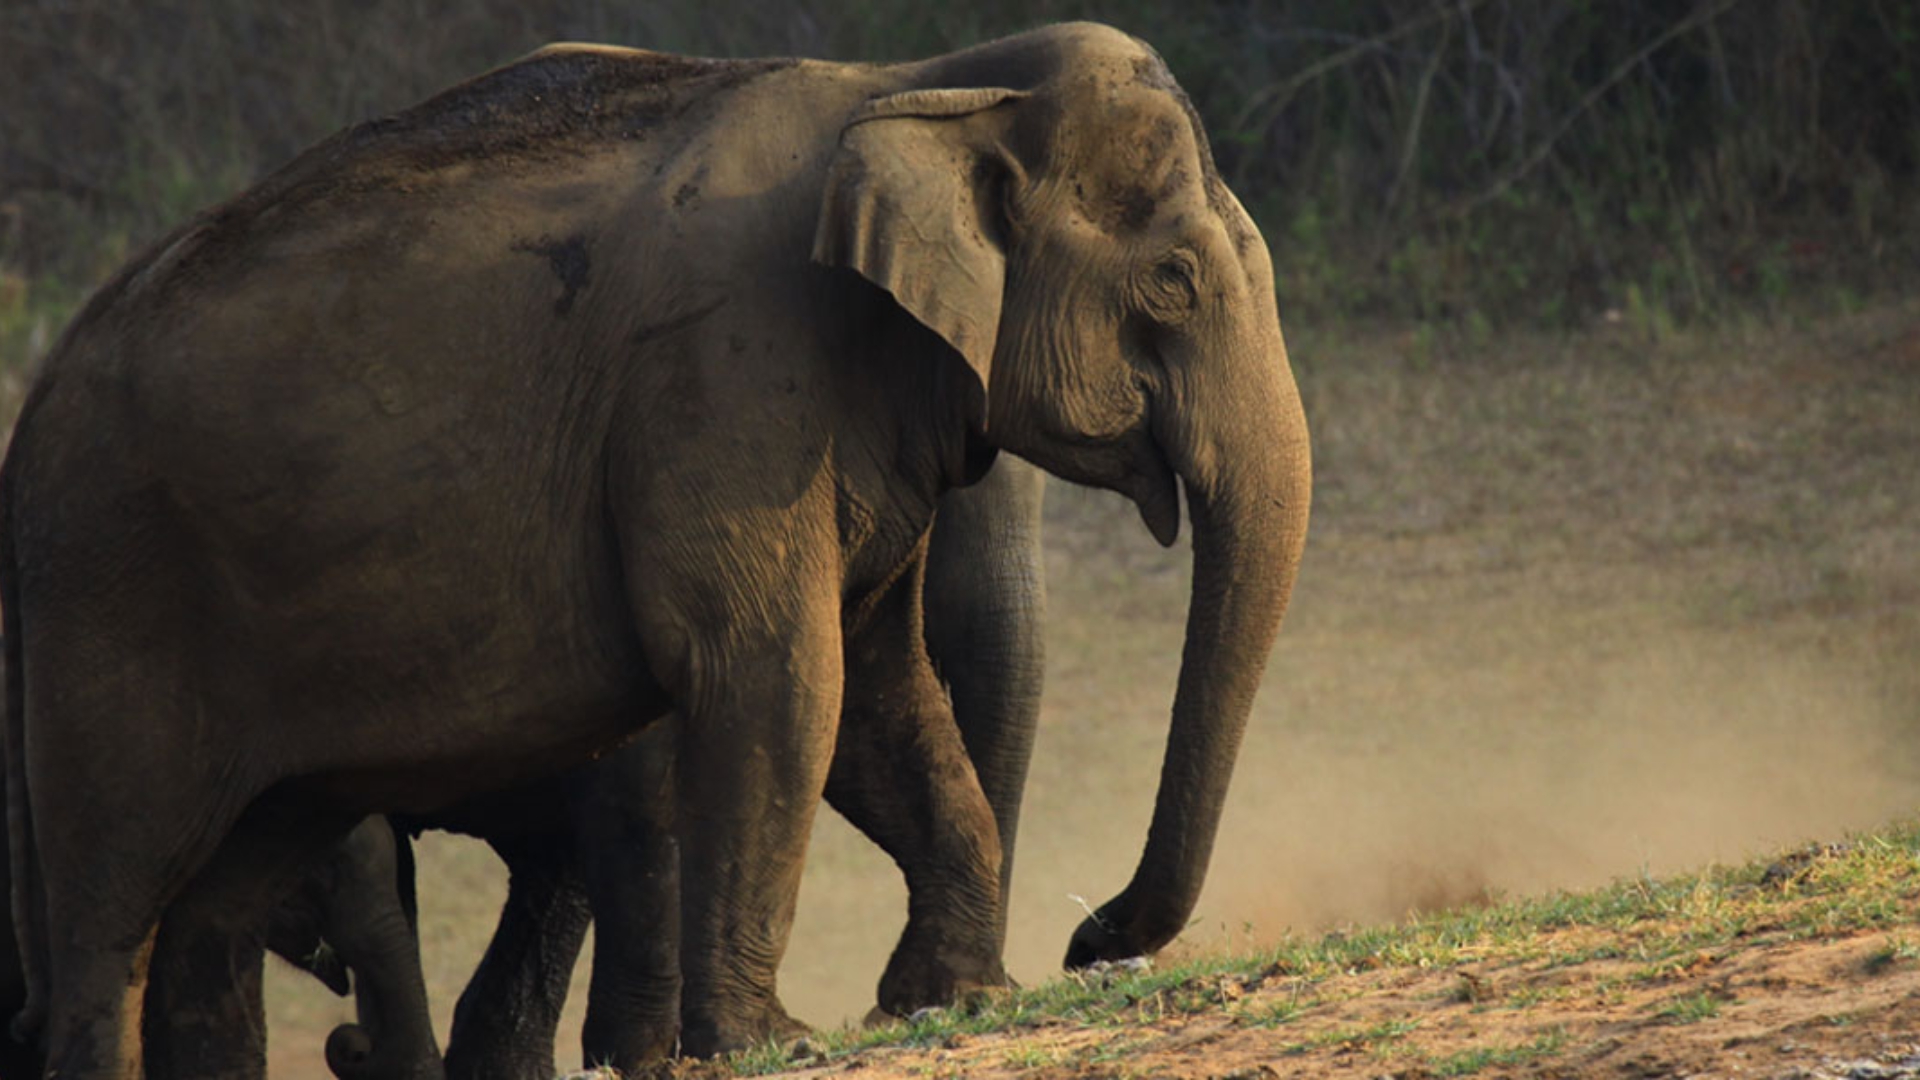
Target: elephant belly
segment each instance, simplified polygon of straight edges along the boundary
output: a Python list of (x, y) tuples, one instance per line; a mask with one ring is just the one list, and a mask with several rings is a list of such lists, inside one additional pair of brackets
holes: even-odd
[[(423, 757), (400, 763), (389, 762), (330, 770), (301, 784), (333, 804), (361, 813), (383, 812), (408, 815), (422, 825), (485, 836), (556, 827), (555, 802), (519, 796), (524, 792), (548, 793), (558, 779), (660, 720), (665, 713), (624, 707), (603, 713), (573, 713), (563, 717), (527, 717), (522, 724), (530, 738), (505, 734), (498, 745), (430, 760)], [(520, 806), (541, 808), (538, 814), (517, 818), (510, 810)], [(502, 755), (498, 749), (518, 743), (522, 752)]]

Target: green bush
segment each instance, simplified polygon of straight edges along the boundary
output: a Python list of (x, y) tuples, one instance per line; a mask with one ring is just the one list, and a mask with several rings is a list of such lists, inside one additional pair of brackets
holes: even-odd
[(1154, 42), (1205, 115), (1222, 168), (1269, 235), (1288, 318), (1440, 320), (1479, 326), (1574, 323), (1636, 304), (1670, 321), (1832, 297), (1846, 303), (1911, 282), (1919, 265), (1920, 7), (1905, 0), (1229, 0), (1181, 5), (1135, 0), (985, 0), (937, 9), (918, 0), (797, 0), (778, 7), (751, 0), (317, 0), (295, 5), (242, 0), (14, 0), (0, 16), (0, 269), (65, 304), (146, 241), (340, 126), (406, 105), (451, 82), (555, 39), (587, 39), (714, 55), (794, 54), (891, 60), (926, 55), (1053, 20), (1096, 17)]

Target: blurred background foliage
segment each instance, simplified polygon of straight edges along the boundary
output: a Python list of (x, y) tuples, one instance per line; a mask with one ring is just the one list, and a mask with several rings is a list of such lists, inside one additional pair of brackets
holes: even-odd
[(882, 60), (920, 57), (1058, 19), (1099, 18), (1153, 42), (1199, 105), (1230, 183), (1259, 220), (1275, 254), (1284, 314), (1291, 320), (1444, 324), (1478, 336), (1510, 326), (1574, 326), (1598, 318), (1661, 325), (1798, 306), (1845, 309), (1920, 279), (1920, 2), (1889, 0), (983, 0), (939, 6), (911, 0), (361, 0), (4, 0), (0, 25), (0, 361), (13, 370), (42, 352), (81, 297), (140, 246), (341, 126), (400, 108), (450, 83), (554, 40), (592, 40), (711, 55), (801, 55)]

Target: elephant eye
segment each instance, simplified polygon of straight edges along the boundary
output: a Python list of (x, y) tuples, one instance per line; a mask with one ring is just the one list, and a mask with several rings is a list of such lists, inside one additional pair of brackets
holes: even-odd
[(1176, 250), (1158, 261), (1152, 270), (1148, 291), (1154, 308), (1168, 315), (1187, 312), (1198, 303), (1197, 266), (1191, 254), (1184, 250)]

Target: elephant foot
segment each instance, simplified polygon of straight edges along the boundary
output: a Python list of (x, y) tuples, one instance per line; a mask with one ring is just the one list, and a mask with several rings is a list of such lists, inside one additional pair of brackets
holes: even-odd
[(878, 987), (878, 1010), (894, 1017), (906, 1018), (923, 1009), (962, 1005), (973, 1011), (984, 999), (1012, 988), (1012, 982), (997, 956), (974, 956), (956, 960), (954, 948), (918, 948), (904, 942), (893, 955)]
[(720, 1018), (686, 1018), (681, 1030), (681, 1052), (688, 1057), (705, 1058), (718, 1057), (772, 1043), (787, 1045), (811, 1034), (811, 1027), (788, 1014), (776, 1001), (757, 1009)]
[(650, 1076), (657, 1065), (672, 1059), (680, 1033), (678, 1015), (664, 1021), (630, 1016), (620, 1025), (591, 1022), (597, 1019), (590, 1014), (589, 1023), (583, 1031), (582, 1043), (587, 1061), (611, 1069), (625, 1077)]
[(1010, 981), (997, 985), (966, 985), (957, 988), (946, 1003), (938, 1005), (926, 1005), (896, 1013), (881, 1005), (873, 1006), (862, 1020), (865, 1027), (876, 1027), (900, 1021), (916, 1023), (928, 1016), (951, 1010), (967, 1016), (976, 1016), (1009, 997), (1017, 987)]

